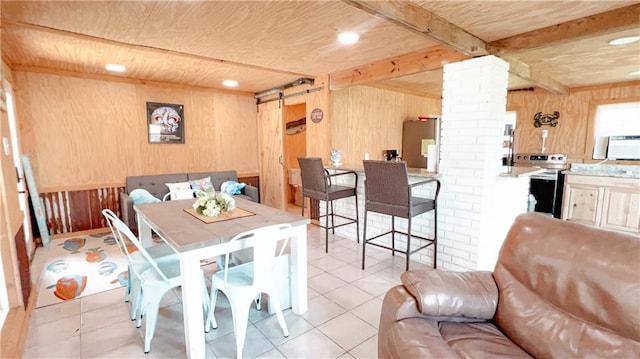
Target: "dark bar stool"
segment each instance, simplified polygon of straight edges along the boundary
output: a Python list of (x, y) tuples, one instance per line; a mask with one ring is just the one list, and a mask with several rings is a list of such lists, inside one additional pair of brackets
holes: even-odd
[[(438, 179), (432, 178), (409, 184), (406, 162), (368, 161), (363, 161), (365, 173), (365, 211), (363, 239), (362, 268), (365, 269), (365, 250), (367, 244), (391, 250), (394, 256), (396, 252), (406, 254), (406, 270), (409, 270), (409, 259), (411, 254), (432, 245), (434, 250), (434, 268), (436, 268), (437, 250), (437, 200), (441, 185)], [(390, 231), (371, 238), (366, 237), (368, 211), (392, 216), (392, 226)], [(434, 230), (432, 239), (412, 234), (411, 224), (412, 217), (434, 210)], [(433, 182), (436, 186), (434, 199), (430, 199), (412, 196), (413, 188)], [(395, 229), (395, 216), (408, 219), (408, 233), (400, 232)], [(395, 233), (407, 235), (407, 247), (405, 251), (395, 248)], [(371, 241), (391, 233), (391, 247)], [(415, 238), (427, 241), (426, 244), (411, 251), (411, 238)]]
[[(321, 158), (307, 158), (297, 158), (300, 166), (303, 191), (302, 217), (305, 209), (304, 196), (325, 202), (326, 208), (324, 215), (319, 216), (318, 221), (322, 217), (326, 217), (324, 227), (321, 222), (319, 226), (325, 229), (326, 252), (328, 253), (328, 231), (330, 228), (335, 235), (335, 228), (346, 225), (355, 223), (357, 240), (359, 244), (359, 225), (357, 193), (357, 186), (358, 176), (356, 172), (344, 170), (334, 174), (330, 174), (323, 166)], [(356, 213), (355, 218), (348, 217), (334, 213), (333, 201), (354, 196)], [(332, 178), (344, 175), (351, 175), (355, 176), (354, 187), (338, 185), (332, 183)], [(349, 221), (336, 225), (335, 217), (343, 218)], [(329, 217), (331, 217), (331, 226), (329, 226)]]

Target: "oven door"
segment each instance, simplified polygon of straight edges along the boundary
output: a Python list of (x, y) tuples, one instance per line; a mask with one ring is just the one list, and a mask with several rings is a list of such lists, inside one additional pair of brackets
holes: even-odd
[(530, 194), (534, 197), (537, 202), (535, 206), (535, 212), (540, 212), (556, 218), (560, 218), (561, 214), (564, 179), (564, 175), (558, 171), (551, 171), (531, 176), (530, 183)]

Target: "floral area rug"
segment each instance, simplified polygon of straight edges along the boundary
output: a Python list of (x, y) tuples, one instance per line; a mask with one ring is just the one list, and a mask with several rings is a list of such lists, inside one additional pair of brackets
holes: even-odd
[(47, 247), (38, 248), (40, 260), (44, 260), (44, 267), (40, 276), (38, 297), (36, 308), (42, 307), (120, 287), (126, 285), (128, 273), (126, 256), (121, 253), (112, 234), (108, 233), (75, 236), (64, 239), (52, 240)]

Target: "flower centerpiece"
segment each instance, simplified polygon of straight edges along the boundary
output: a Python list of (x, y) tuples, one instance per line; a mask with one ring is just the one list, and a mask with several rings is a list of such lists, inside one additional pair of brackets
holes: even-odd
[(217, 217), (223, 212), (227, 212), (233, 210), (235, 207), (235, 199), (230, 195), (226, 193), (219, 193), (212, 192), (208, 193), (203, 193), (198, 195), (196, 200), (192, 208), (199, 214), (210, 217)]

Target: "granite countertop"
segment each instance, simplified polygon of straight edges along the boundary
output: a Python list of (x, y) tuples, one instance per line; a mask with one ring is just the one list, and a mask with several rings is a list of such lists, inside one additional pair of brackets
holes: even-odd
[(502, 168), (503, 170), (499, 177), (508, 177), (515, 178), (529, 176), (540, 173), (546, 171), (546, 169), (538, 167), (531, 167), (509, 166), (503, 166)]
[(563, 172), (564, 174), (594, 176), (610, 177), (625, 178), (633, 178), (640, 179), (640, 166), (628, 165), (582, 164), (576, 163), (571, 165), (571, 169)]

